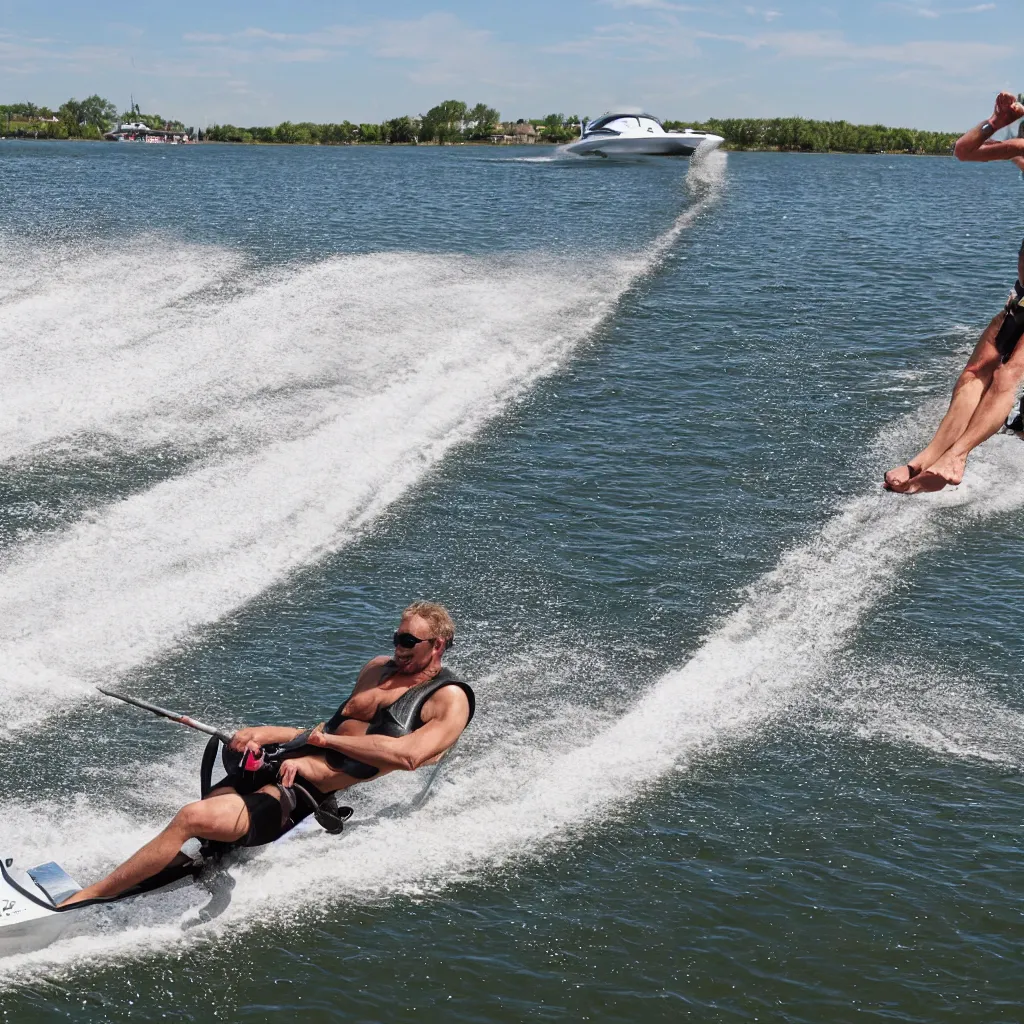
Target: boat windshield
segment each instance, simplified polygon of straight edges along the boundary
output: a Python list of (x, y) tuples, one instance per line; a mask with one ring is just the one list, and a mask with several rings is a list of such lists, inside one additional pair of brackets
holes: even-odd
[(618, 132), (648, 128), (655, 130), (665, 130), (658, 119), (646, 114), (631, 114), (611, 113), (603, 116), (587, 124), (587, 133), (604, 130)]

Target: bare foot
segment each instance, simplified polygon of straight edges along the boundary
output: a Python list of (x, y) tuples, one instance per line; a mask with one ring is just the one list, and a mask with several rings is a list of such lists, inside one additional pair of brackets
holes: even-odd
[(94, 887), (87, 887), (80, 890), (56, 905), (61, 908), (67, 907), (82, 901), (92, 898), (94, 894), (92, 891)]
[(884, 477), (883, 487), (888, 490), (895, 491), (902, 491), (909, 481), (918, 475), (922, 471), (918, 468), (908, 464), (897, 467), (887, 472)]
[(961, 483), (966, 465), (967, 455), (960, 456), (947, 452), (939, 460), (908, 483), (903, 492), (908, 494), (924, 492), (932, 492), (940, 490), (949, 485), (957, 485)]

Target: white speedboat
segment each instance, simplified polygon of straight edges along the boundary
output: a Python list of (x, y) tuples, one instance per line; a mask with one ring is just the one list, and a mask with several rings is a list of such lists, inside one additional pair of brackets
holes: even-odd
[(667, 131), (658, 119), (648, 114), (607, 113), (596, 120), (582, 123), (582, 138), (565, 146), (565, 151), (578, 155), (614, 156), (619, 155), (642, 156), (690, 156), (702, 145), (712, 149), (724, 141), (721, 136), (686, 129)]

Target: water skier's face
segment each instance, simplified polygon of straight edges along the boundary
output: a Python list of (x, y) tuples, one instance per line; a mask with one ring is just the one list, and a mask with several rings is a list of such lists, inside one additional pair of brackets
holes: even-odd
[(431, 660), (437, 641), (433, 634), (430, 624), (419, 615), (411, 615), (402, 618), (394, 637), (394, 661), (398, 664), (400, 671), (411, 674), (420, 671), (428, 666)]

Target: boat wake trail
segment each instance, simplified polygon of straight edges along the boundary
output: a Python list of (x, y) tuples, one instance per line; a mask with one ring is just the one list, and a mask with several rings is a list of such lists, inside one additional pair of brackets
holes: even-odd
[[(295, 571), (339, 549), (428, 472), (452, 447), (471, 438), (535, 381), (558, 368), (612, 311), (623, 294), (715, 199), (723, 181), (724, 161), (694, 173), (692, 202), (671, 228), (641, 253), (571, 262), (538, 256), (494, 259), (408, 254), (339, 257), (316, 264), (244, 275), (236, 258), (219, 254), (186, 273), (181, 266), (206, 257), (187, 248), (145, 262), (155, 306), (166, 316), (184, 302), (182, 324), (102, 327), (99, 306), (57, 321), (88, 267), (49, 287), (56, 311), (34, 328), (36, 286), (13, 293), (0, 306), (0, 334), (10, 329), (13, 375), (0, 386), (0, 430), (9, 460), (56, 458), (69, 447), (78, 455), (98, 438), (142, 459), (153, 444), (178, 446), (196, 455), (188, 471), (90, 512), (65, 530), (33, 536), (4, 553), (0, 566), (0, 734), (11, 736), (91, 692), (91, 683), (115, 677), (167, 652), (195, 630), (221, 619)], [(135, 252), (102, 256), (103, 275), (123, 276)]]
[(992, 682), (965, 675), (953, 677), (943, 665), (929, 665), (922, 659), (888, 662), (880, 672), (878, 666), (856, 665), (843, 672), (821, 695), (821, 709), (814, 726), (827, 735), (851, 734), (860, 741), (884, 744), (913, 751), (914, 760), (920, 761), (922, 751), (935, 759), (973, 761), (1017, 773), (1024, 767), (1024, 712), (1018, 707), (1010, 707), (1003, 695), (990, 692)]
[[(38, 975), (103, 961), (172, 950), (200, 941), (235, 935), (253, 922), (279, 918), (283, 927), (294, 913), (338, 915), (346, 905), (406, 894), (422, 894), (541, 854), (662, 783), (665, 776), (724, 743), (733, 744), (763, 732), (783, 715), (791, 716), (830, 683), (834, 665), (872, 608), (891, 592), (911, 559), (977, 522), (1024, 505), (1024, 483), (1006, 487), (1007, 479), (1023, 480), (1024, 451), (1014, 438), (978, 453), (969, 482), (953, 492), (908, 501), (879, 492), (851, 500), (810, 540), (786, 552), (774, 569), (749, 587), (736, 610), (717, 626), (685, 664), (656, 680), (639, 702), (579, 742), (576, 721), (567, 714), (562, 735), (536, 734), (526, 729), (486, 735), (486, 726), (467, 736), (459, 759), (421, 809), (394, 817), (385, 807), (412, 794), (416, 779), (392, 777), (357, 795), (359, 822), (340, 842), (315, 832), (258, 851), (235, 870), (230, 907), (213, 921), (202, 921), (199, 911), (207, 896), (197, 889), (149, 898), (144, 906), (112, 908), (103, 922), (83, 922), (82, 932), (48, 949), (0, 964), (0, 984), (17, 985)], [(38, 812), (5, 803), (0, 809), (16, 837), (34, 826), (55, 844), (51, 852), (72, 870), (90, 878), (132, 849), (143, 834), (161, 820), (161, 808), (153, 808), (143, 823), (85, 797), (57, 828)]]

